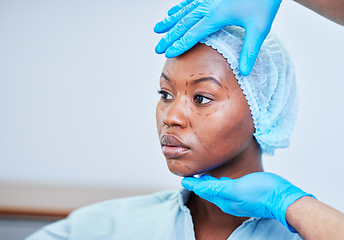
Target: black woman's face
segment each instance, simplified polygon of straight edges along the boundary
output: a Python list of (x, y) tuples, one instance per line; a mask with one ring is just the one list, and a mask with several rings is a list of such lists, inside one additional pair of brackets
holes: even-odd
[(186, 53), (176, 58), (167, 59), (160, 79), (161, 95), (156, 111), (157, 128), (163, 151), (170, 171), (178, 176), (189, 176), (206, 172), (218, 171), (223, 172), (231, 168), (235, 161), (247, 151), (254, 140), (254, 127), (248, 104), (228, 63), (218, 52), (203, 44), (198, 44)]

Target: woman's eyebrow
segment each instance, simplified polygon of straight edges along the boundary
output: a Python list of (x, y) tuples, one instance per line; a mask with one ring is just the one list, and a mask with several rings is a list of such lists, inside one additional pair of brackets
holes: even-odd
[(171, 81), (162, 71), (160, 78), (165, 78), (168, 82), (172, 82)]
[(201, 82), (210, 81), (215, 83), (221, 87), (222, 87), (222, 86), (218, 80), (212, 77), (203, 77), (205, 78), (201, 78), (193, 80), (192, 80), (190, 84), (193, 85), (201, 83)]
[[(205, 77), (197, 79), (191, 81), (190, 85), (195, 85), (201, 83), (201, 82), (210, 81), (215, 83), (221, 87), (222, 87), (222, 86), (218, 80), (212, 77)], [(163, 78), (167, 80), (165, 81), (171, 82), (171, 79), (168, 77), (162, 72), (161, 74), (161, 78)]]

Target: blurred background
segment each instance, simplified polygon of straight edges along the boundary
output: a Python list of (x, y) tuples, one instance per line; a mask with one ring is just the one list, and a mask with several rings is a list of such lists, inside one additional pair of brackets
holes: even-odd
[[(161, 37), (153, 33), (154, 24), (166, 17), (168, 9), (180, 1), (154, 1), (80, 0), (66, 1), (20, 0), (10, 1), (0, 0), (0, 234), (2, 240), (20, 239), (43, 224), (63, 217), (73, 209), (94, 202), (111, 198), (143, 194), (160, 190), (180, 188), (180, 179), (169, 172), (160, 148), (155, 125), (155, 106), (159, 98), (157, 92), (160, 73), (165, 57), (154, 53), (154, 48)], [(291, 1), (284, 1), (274, 23), (272, 31), (278, 34), (289, 50), (295, 63), (300, 97), (299, 118), (288, 149), (277, 150), (274, 157), (264, 157), (265, 170), (279, 174), (301, 188), (314, 194), (318, 199), (343, 212), (344, 208), (343, 174), (344, 164), (343, 150), (344, 118), (344, 78), (342, 74), (344, 67), (344, 28)]]

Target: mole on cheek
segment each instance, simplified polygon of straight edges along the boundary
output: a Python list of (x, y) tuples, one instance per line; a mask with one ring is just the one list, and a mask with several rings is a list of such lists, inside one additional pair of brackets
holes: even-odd
[(184, 165), (187, 169), (191, 170), (191, 169), (188, 165), (184, 164)]
[(167, 160), (167, 161), (168, 164), (172, 164), (181, 165), (181, 163), (177, 161), (169, 160)]

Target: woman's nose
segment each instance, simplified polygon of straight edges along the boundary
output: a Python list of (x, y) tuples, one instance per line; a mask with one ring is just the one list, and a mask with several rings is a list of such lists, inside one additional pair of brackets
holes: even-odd
[(183, 104), (182, 105), (182, 101), (178, 99), (177, 101), (177, 99), (172, 103), (171, 103), (169, 107), (165, 110), (167, 111), (165, 117), (163, 121), (167, 126), (172, 127), (186, 128), (188, 125), (188, 118), (187, 118), (185, 113), (186, 107), (185, 103)]

